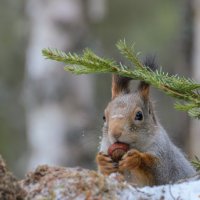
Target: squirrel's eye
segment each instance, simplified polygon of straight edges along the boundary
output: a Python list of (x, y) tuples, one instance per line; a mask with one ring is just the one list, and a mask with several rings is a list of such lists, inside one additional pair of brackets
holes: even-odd
[(103, 119), (105, 122), (106, 120), (106, 118), (104, 114)]
[(135, 120), (139, 120), (139, 121), (143, 120), (143, 115), (141, 111), (138, 111), (135, 116)]

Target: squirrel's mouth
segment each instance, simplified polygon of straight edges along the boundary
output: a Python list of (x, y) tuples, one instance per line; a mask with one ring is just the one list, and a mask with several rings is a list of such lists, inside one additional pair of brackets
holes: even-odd
[(112, 144), (121, 145), (127, 145), (129, 148), (129, 144), (124, 142), (118, 141)]
[(122, 136), (122, 138), (116, 139), (116, 140), (111, 142), (111, 144), (120, 143), (125, 144), (131, 146), (131, 144), (133, 144), (137, 142), (135, 141), (129, 141), (125, 140)]

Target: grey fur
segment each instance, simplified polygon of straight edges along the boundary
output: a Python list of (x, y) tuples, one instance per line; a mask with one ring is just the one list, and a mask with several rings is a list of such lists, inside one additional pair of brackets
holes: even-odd
[[(147, 152), (152, 154), (156, 156), (159, 160), (158, 164), (153, 168), (153, 174), (155, 175), (156, 185), (165, 184), (170, 182), (174, 182), (183, 178), (189, 177), (195, 175), (195, 171), (191, 164), (185, 157), (181, 151), (172, 143), (168, 136), (166, 132), (158, 121), (155, 115), (154, 111), (153, 106), (150, 100), (144, 102), (141, 97), (139, 92), (131, 94), (122, 94), (118, 96), (113, 100), (109, 103), (105, 111), (106, 118), (107, 118), (103, 128), (103, 135), (102, 140), (100, 146), (100, 151), (107, 153), (109, 146), (117, 141), (121, 142), (128, 143), (132, 149), (136, 149), (141, 152)], [(120, 137), (117, 139), (113, 137), (112, 130), (110, 130), (110, 126), (115, 119), (115, 125), (120, 127), (122, 133)], [(143, 112), (144, 120), (140, 122), (134, 120), (133, 111), (138, 109)], [(123, 126), (118, 126), (123, 123)]]

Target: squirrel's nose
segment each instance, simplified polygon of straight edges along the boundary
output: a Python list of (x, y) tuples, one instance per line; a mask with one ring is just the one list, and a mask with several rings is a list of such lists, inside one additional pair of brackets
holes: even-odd
[(116, 131), (112, 133), (112, 136), (116, 139), (118, 139), (121, 135), (122, 133), (120, 131)]
[(116, 119), (114, 120), (112, 120), (110, 121), (108, 130), (109, 132), (111, 137), (113, 137), (113, 139), (119, 139), (120, 137), (121, 136), (122, 136), (125, 124), (125, 123), (124, 121), (120, 119), (121, 120)]

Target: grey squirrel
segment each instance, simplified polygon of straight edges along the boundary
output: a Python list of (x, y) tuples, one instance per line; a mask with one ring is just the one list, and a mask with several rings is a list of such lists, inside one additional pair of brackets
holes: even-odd
[[(143, 186), (162, 185), (195, 175), (196, 172), (190, 163), (183, 154), (172, 142), (164, 129), (156, 117), (152, 103), (149, 96), (149, 91), (150, 85), (143, 81), (140, 82), (136, 92), (130, 92), (129, 85), (131, 79), (129, 78), (113, 75), (112, 80), (112, 98), (105, 110), (103, 131), (103, 135), (100, 146), (100, 152), (97, 154), (96, 159), (99, 171), (105, 175), (108, 175), (114, 172), (118, 172), (125, 175), (125, 174), (129, 173), (128, 181)], [(115, 162), (108, 153), (109, 146), (119, 142), (129, 145), (129, 149), (118, 162)], [(157, 65), (153, 59), (147, 59), (143, 64), (153, 69)]]

